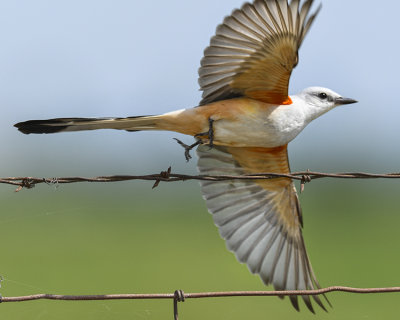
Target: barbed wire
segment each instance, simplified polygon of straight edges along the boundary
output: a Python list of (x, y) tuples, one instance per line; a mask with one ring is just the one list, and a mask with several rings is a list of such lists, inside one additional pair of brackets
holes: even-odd
[[(381, 178), (390, 179), (396, 179), (400, 178), (400, 173), (389, 173), (381, 174), (358, 172), (328, 173), (314, 172), (309, 170), (286, 174), (270, 173), (258, 173), (246, 175), (193, 175), (172, 173), (170, 168), (157, 174), (141, 175), (121, 175), (90, 177), (71, 177), (49, 178), (25, 177), (16, 177), (0, 178), (0, 184), (5, 184), (17, 186), (16, 192), (24, 189), (30, 189), (39, 184), (55, 185), (86, 182), (94, 182), (98, 183), (131, 181), (134, 180), (155, 181), (153, 188), (157, 187), (160, 182), (170, 182), (194, 180), (213, 181), (236, 180), (262, 180), (286, 178), (301, 181), (301, 191), (303, 191), (305, 183), (309, 183), (313, 180), (323, 178), (356, 179), (377, 179)], [(264, 291), (231, 291), (215, 292), (185, 293), (181, 290), (177, 290), (173, 293), (147, 294), (115, 294), (93, 295), (70, 295), (48, 294), (36, 294), (23, 296), (7, 297), (0, 296), (0, 303), (11, 302), (20, 302), (36, 300), (90, 301), (97, 300), (127, 300), (150, 299), (173, 299), (173, 305), (174, 319), (178, 320), (178, 302), (183, 302), (187, 299), (200, 298), (235, 297), (273, 296), (312, 295), (319, 295), (331, 292), (342, 292), (364, 294), (400, 292), (400, 287), (372, 288), (357, 288), (341, 286), (333, 286), (315, 290)]]
[(310, 295), (319, 295), (334, 292), (342, 292), (360, 294), (365, 294), (388, 293), (400, 292), (400, 287), (370, 288), (358, 288), (342, 286), (333, 286), (315, 290), (300, 290), (278, 291), (234, 291), (212, 292), (190, 293), (185, 293), (181, 290), (177, 290), (173, 293), (141, 294), (115, 294), (93, 295), (70, 295), (48, 294), (36, 294), (23, 296), (7, 297), (0, 297), (0, 303), (13, 302), (22, 302), (36, 300), (52, 300), (75, 301), (113, 300), (132, 300), (165, 299), (169, 299), (173, 300), (173, 307), (174, 319), (178, 320), (178, 302), (183, 302), (187, 299), (212, 298), (225, 297), (246, 297), (269, 296), (281, 296), (279, 297), (297, 295), (301, 296)]
[(199, 175), (179, 174), (171, 172), (171, 166), (168, 169), (157, 174), (141, 175), (119, 175), (91, 177), (71, 177), (49, 178), (25, 177), (16, 177), (0, 178), (0, 184), (7, 184), (17, 186), (17, 192), (24, 188), (29, 189), (33, 188), (36, 184), (42, 184), (55, 185), (86, 182), (97, 183), (105, 183), (138, 180), (151, 181), (155, 181), (153, 188), (157, 187), (160, 182), (170, 182), (194, 180), (213, 181), (236, 180), (254, 180), (288, 178), (300, 181), (302, 190), (304, 189), (304, 185), (316, 179), (325, 178), (354, 179), (376, 179), (380, 178), (393, 179), (400, 179), (400, 173), (389, 173), (381, 174), (357, 172), (329, 173), (314, 172), (309, 170), (305, 171), (295, 172), (289, 174), (269, 173), (259, 173), (244, 175)]

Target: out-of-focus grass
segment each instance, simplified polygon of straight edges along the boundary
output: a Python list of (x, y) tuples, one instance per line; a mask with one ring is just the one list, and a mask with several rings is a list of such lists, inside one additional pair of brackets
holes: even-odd
[[(61, 186), (56, 190), (52, 187), (41, 186), (16, 193), (9, 187), (1, 186), (0, 244), (0, 273), (5, 278), (0, 292), (4, 296), (23, 295), (37, 293), (80, 294), (173, 292), (176, 288), (191, 292), (226, 290), (265, 290), (260, 280), (237, 262), (233, 254), (227, 251), (205, 207), (196, 182), (163, 184), (151, 192), (151, 182), (130, 182), (117, 184), (88, 184)], [(385, 180), (367, 181), (347, 181), (319, 180), (307, 185), (305, 193), (301, 195), (305, 224), (304, 234), (310, 257), (322, 286), (341, 285), (366, 287), (399, 285), (400, 243), (398, 204), (398, 182)], [(5, 319), (172, 319), (172, 301), (138, 301), (61, 302), (45, 301), (0, 304), (0, 316)], [(182, 319), (316, 319), (304, 308), (297, 314), (286, 298), (282, 301), (274, 297), (229, 298), (189, 300), (179, 306)], [(328, 295), (334, 306), (328, 314), (317, 309), (319, 319), (345, 319), (376, 318), (397, 319), (400, 294), (358, 295), (335, 293)]]

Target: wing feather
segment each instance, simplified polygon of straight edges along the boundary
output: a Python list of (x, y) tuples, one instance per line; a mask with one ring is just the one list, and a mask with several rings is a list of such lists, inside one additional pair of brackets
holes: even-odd
[(288, 100), (288, 89), (290, 76), (298, 61), (298, 50), (318, 11), (308, 18), (313, 0), (306, 0), (300, 8), (300, 0), (293, 0), (290, 4), (285, 0), (256, 0), (252, 3), (245, 3), (241, 9), (234, 10), (231, 15), (225, 18), (222, 24), (217, 27), (216, 34), (210, 41), (210, 46), (205, 50), (199, 71), (199, 83), (204, 95), (200, 105), (203, 105), (220, 100), (243, 96), (274, 104), (281, 104)]
[[(251, 272), (259, 275), (265, 284), (273, 284), (276, 289), (281, 290), (312, 289), (319, 287), (307, 255), (301, 231), (301, 215), (300, 208), (293, 182), (287, 178), (269, 180), (240, 180), (206, 181), (201, 182), (203, 195), (209, 210), (220, 233), (221, 237), (225, 239), (228, 249), (234, 252), (239, 261), (246, 264)], [(208, 175), (214, 175), (227, 174), (231, 175), (250, 174), (261, 172), (289, 173), (286, 146), (272, 149), (254, 148), (240, 148), (215, 146), (211, 149), (207, 146), (200, 146), (197, 151), (199, 156), (198, 167), (201, 174)], [(325, 308), (318, 296), (303, 296), (303, 300), (309, 309), (314, 312), (311, 300), (312, 299), (325, 310)], [(290, 296), (290, 300), (295, 308), (299, 308), (297, 297)]]

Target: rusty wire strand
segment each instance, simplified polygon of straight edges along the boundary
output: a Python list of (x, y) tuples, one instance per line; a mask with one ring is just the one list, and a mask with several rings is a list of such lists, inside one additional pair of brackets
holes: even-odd
[[(183, 301), (187, 299), (211, 298), (224, 297), (245, 297), (268, 296), (281, 296), (304, 295), (319, 295), (331, 292), (342, 292), (362, 294), (391, 293), (400, 292), (400, 287), (370, 288), (357, 288), (341, 286), (332, 286), (330, 287), (314, 290), (300, 290), (278, 291), (234, 291), (212, 292), (190, 293), (183, 293), (183, 291), (179, 290), (181, 296), (179, 297), (178, 301)], [(10, 302), (19, 302), (37, 300), (52, 300), (75, 301), (111, 300), (133, 300), (156, 299), (177, 299), (177, 292), (173, 293), (141, 294), (115, 294), (93, 295), (70, 295), (48, 294), (36, 294), (24, 296), (8, 297), (1, 297), (1, 303)]]
[(213, 181), (236, 180), (251, 180), (288, 178), (300, 181), (304, 189), (304, 184), (316, 179), (325, 178), (354, 179), (376, 179), (381, 178), (392, 179), (396, 179), (400, 178), (400, 173), (394, 173), (378, 174), (358, 172), (330, 173), (325, 173), (309, 171), (295, 172), (289, 174), (269, 173), (260, 173), (245, 175), (193, 175), (172, 173), (170, 168), (157, 174), (141, 175), (119, 175), (91, 177), (71, 177), (49, 178), (21, 177), (16, 177), (0, 178), (0, 184), (6, 184), (18, 186), (16, 192), (24, 188), (29, 189), (33, 188), (35, 185), (44, 183), (50, 185), (55, 185), (86, 182), (96, 182), (96, 183), (129, 181), (136, 180), (155, 181), (153, 188), (158, 186), (160, 182), (171, 182), (193, 180)]
[(190, 293), (185, 293), (181, 290), (177, 290), (173, 293), (141, 294), (114, 294), (92, 295), (70, 295), (48, 294), (36, 294), (24, 296), (6, 297), (0, 297), (0, 302), (21, 302), (37, 300), (50, 300), (73, 301), (89, 301), (112, 300), (133, 300), (166, 299), (173, 300), (173, 312), (174, 320), (178, 320), (178, 303), (183, 302), (187, 299), (212, 298), (225, 297), (251, 297), (274, 296), (280, 296), (278, 297), (297, 295), (319, 295), (331, 292), (342, 292), (363, 294), (386, 293), (391, 293), (400, 292), (400, 287), (372, 288), (356, 288), (341, 286), (333, 286), (315, 290), (301, 290), (279, 291), (234, 291), (212, 292)]

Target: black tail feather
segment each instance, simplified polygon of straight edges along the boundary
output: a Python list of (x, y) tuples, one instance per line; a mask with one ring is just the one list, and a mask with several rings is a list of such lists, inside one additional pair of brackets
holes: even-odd
[(99, 120), (94, 118), (55, 118), (57, 119), (41, 120), (31, 120), (23, 122), (18, 123), (14, 125), (19, 131), (25, 134), (45, 134), (56, 133), (62, 131), (68, 127), (73, 122), (86, 122)]
[[(151, 116), (132, 116), (134, 117), (114, 118), (59, 118), (44, 120), (31, 120), (18, 123), (14, 125), (21, 132), (25, 134), (46, 134), (55, 133), (63, 131), (78, 131), (85, 130), (108, 129), (115, 129), (131, 131), (140, 131), (140, 124), (137, 130), (134, 123), (129, 124), (130, 120), (153, 117)], [(146, 121), (146, 126), (154, 125), (154, 119)], [(127, 126), (123, 125), (128, 122)]]

